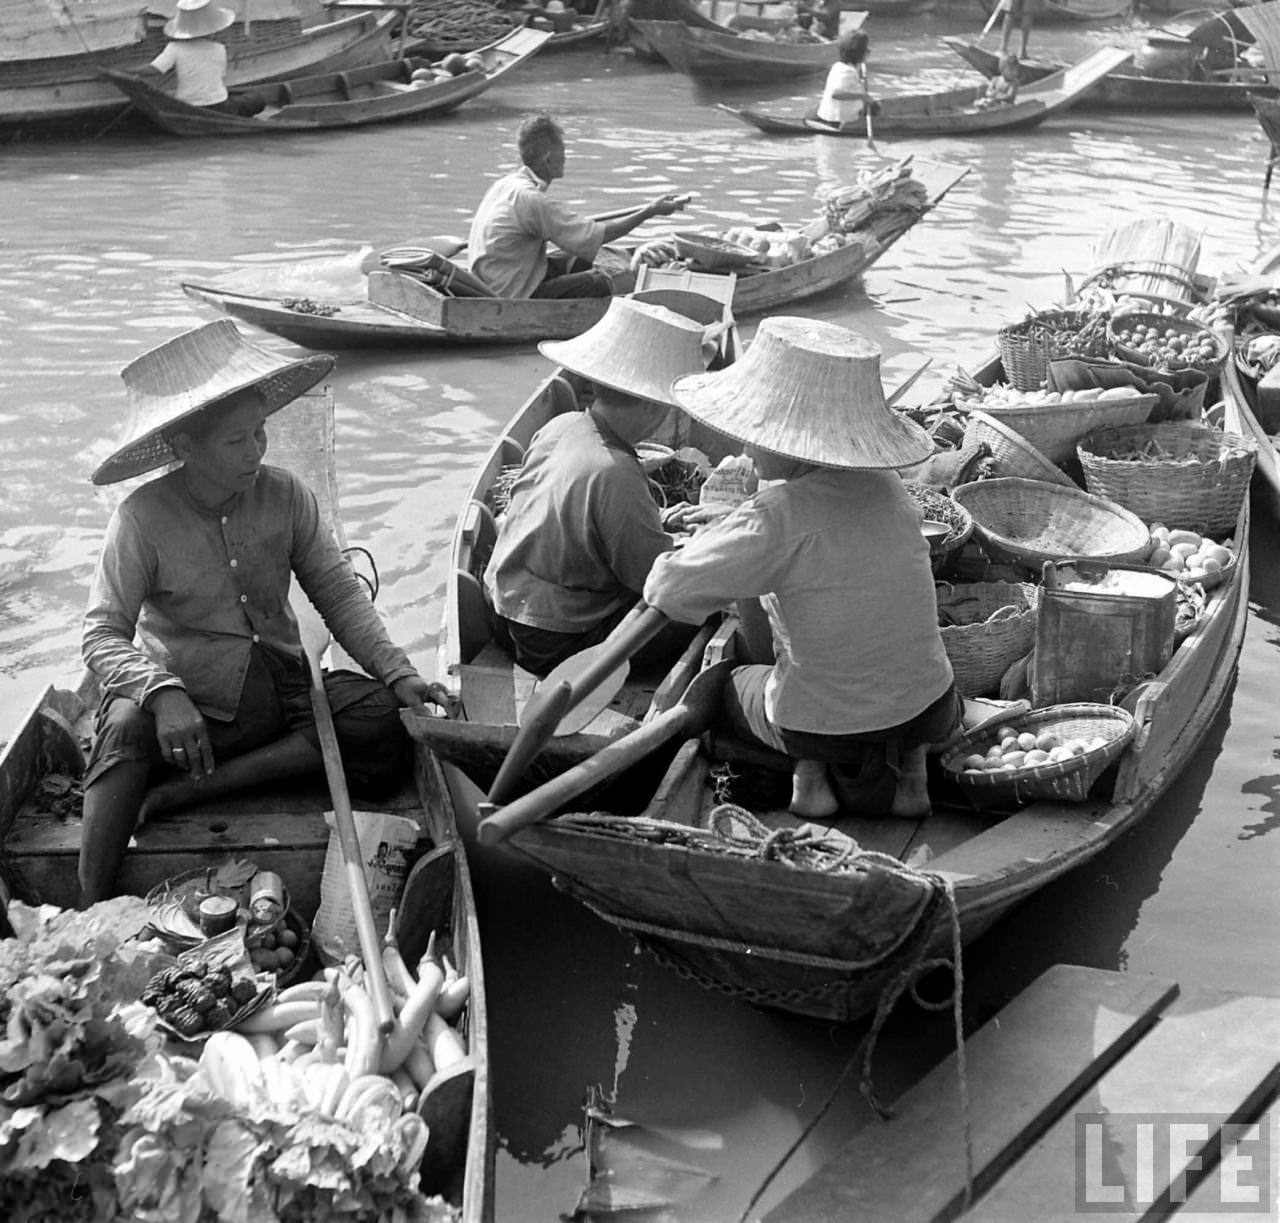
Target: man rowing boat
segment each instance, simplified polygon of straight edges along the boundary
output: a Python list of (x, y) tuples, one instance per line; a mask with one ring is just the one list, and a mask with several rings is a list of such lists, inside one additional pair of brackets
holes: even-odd
[(130, 493), (111, 516), (84, 620), (83, 655), (103, 687), (94, 741), (84, 783), (84, 814), (79, 864), (82, 904), (110, 896), (127, 844), (139, 819), (270, 781), (321, 774), (324, 765), (313, 718), (299, 625), (288, 603), (293, 575), (341, 644), (371, 676), (337, 670), (324, 679), (351, 787), (373, 796), (396, 784), (410, 748), (397, 709), (429, 700), (430, 687), (389, 637), (367, 594), (321, 518), (315, 496), (294, 474), (262, 463), (267, 446), (265, 421), (328, 374), (334, 358), (319, 354), (293, 361), (246, 342), (228, 319), (179, 336), (138, 358), (122, 372), (133, 413), (126, 439), (94, 472), (94, 484), (108, 484), (142, 475), (177, 460), (181, 465)]
[[(646, 220), (675, 213), (683, 207), (685, 197), (669, 194), (606, 222), (582, 216), (548, 197), (551, 183), (564, 176), (566, 157), (564, 131), (551, 115), (537, 114), (524, 118), (516, 134), (521, 168), (496, 180), (486, 192), (472, 222), (469, 236), (470, 270), (503, 298), (571, 298), (609, 295), (614, 291), (610, 276), (591, 266), (601, 247), (631, 232)], [(549, 256), (546, 243), (553, 242), (560, 249)]]
[(935, 449), (927, 432), (886, 405), (876, 344), (840, 326), (808, 319), (765, 318), (745, 356), (725, 370), (682, 377), (671, 388), (677, 404), (702, 423), (745, 444), (766, 487), (684, 546), (657, 558), (643, 590), (645, 602), (677, 621), (695, 624), (736, 599), (745, 623), (767, 615), (774, 658), (734, 669), (727, 692), (729, 725), (740, 736), (784, 753), (793, 760), (792, 812), (806, 817), (827, 818), (838, 811), (829, 766), (855, 774), (860, 788), (877, 775), (888, 781), (883, 813), (916, 818), (930, 811), (925, 769), (928, 747), (947, 739), (962, 713), (938, 624), (929, 549), (921, 533), (921, 513), (893, 469), (921, 463)]

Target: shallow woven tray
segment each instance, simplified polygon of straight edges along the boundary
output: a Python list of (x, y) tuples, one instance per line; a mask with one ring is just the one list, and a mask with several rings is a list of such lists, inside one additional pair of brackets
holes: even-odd
[[(1175, 421), (1094, 431), (1079, 442), (1077, 450), (1088, 490), (1125, 507), (1147, 522), (1161, 522), (1173, 528), (1192, 529), (1215, 538), (1232, 534), (1256, 463), (1256, 441), (1194, 422)], [(1151, 442), (1179, 458), (1139, 460), (1112, 457)]]
[(1016, 430), (986, 412), (976, 410), (971, 412), (967, 423), (963, 450), (970, 451), (985, 443), (996, 460), (1001, 476), (1024, 478), (1059, 484), (1073, 488), (1079, 487), (1065, 473), (1051, 462), (1030, 442)]
[(945, 523), (950, 529), (947, 535), (939, 541), (931, 543), (931, 553), (934, 563), (939, 562), (966, 542), (972, 534), (974, 525), (971, 514), (940, 490), (904, 480), (904, 487), (923, 513), (925, 520)]
[(936, 586), (941, 637), (952, 666), (957, 690), (965, 697), (995, 694), (1006, 671), (1018, 659), (1026, 655), (1034, 647), (1039, 589), (1030, 583), (975, 582), (954, 584), (942, 583)]
[(1014, 562), (1038, 573), (1045, 560), (1084, 557), (1115, 563), (1141, 563), (1152, 549), (1147, 525), (1129, 510), (1077, 488), (1018, 478), (1004, 478), (968, 483), (953, 490), (952, 497), (972, 514), (977, 535), (992, 559)]
[[(1083, 801), (1104, 770), (1120, 756), (1134, 735), (1135, 723), (1129, 712), (1117, 706), (1082, 702), (1052, 706), (1013, 716), (963, 737), (943, 755), (941, 762), (945, 774), (960, 787), (977, 807), (1022, 803), (1038, 799)], [(1068, 760), (1039, 765), (1009, 773), (965, 773), (962, 761), (971, 754), (983, 754), (999, 740), (1000, 727), (1008, 723), (1037, 734), (1049, 731), (1064, 740), (1105, 736), (1109, 742)]]
[(1159, 398), (1154, 394), (1135, 393), (1127, 399), (1092, 400), (1054, 404), (1004, 405), (989, 404), (982, 409), (986, 414), (1011, 428), (1030, 443), (1052, 464), (1062, 464), (1074, 456), (1077, 441), (1097, 428), (1145, 422)]
[(736, 269), (759, 265), (761, 261), (758, 253), (751, 249), (728, 241), (715, 235), (685, 231), (672, 234), (679, 256), (708, 270), (719, 270)]

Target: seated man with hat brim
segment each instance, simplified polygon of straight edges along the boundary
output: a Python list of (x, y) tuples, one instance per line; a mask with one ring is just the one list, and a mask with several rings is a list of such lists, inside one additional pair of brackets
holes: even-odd
[(176, 74), (175, 98), (192, 106), (243, 116), (253, 116), (265, 108), (265, 99), (253, 90), (230, 94), (226, 84), (228, 57), (226, 46), (214, 37), (234, 23), (237, 17), (232, 9), (215, 6), (211, 0), (178, 0), (174, 17), (165, 24), (164, 31), (170, 40), (160, 54), (142, 71), (162, 74), (172, 71)]
[(371, 600), (323, 520), (314, 493), (290, 471), (264, 464), (267, 419), (327, 376), (335, 360), (326, 354), (291, 360), (245, 341), (230, 320), (221, 320), (177, 337), (133, 361), (122, 373), (131, 407), (127, 439), (93, 473), (94, 484), (109, 484), (146, 474), (177, 460), (179, 466), (133, 490), (117, 507), (108, 525), (84, 620), (83, 658), (102, 686), (96, 733), (84, 781), (84, 814), (79, 865), (82, 904), (110, 896), (130, 835), (147, 816), (266, 782), (323, 773), (323, 758), (311, 710), (309, 673), (288, 589), (294, 576), (342, 647), (369, 673), (338, 671), (324, 675), (340, 747), (353, 790), (376, 796), (398, 785), (411, 752), (397, 709), (431, 699), (432, 689), (388, 636)]
[[(523, 668), (543, 677), (569, 656), (604, 639), (635, 603), (655, 558), (674, 546), (633, 445), (653, 435), (672, 408), (671, 382), (680, 375), (704, 370), (703, 327), (665, 307), (628, 298), (614, 298), (601, 322), (573, 340), (540, 342), (542, 354), (594, 385), (594, 401), (586, 411), (564, 413), (550, 420), (533, 438), (499, 525), (497, 541), (484, 575), (485, 591), (495, 615), (495, 636)], [(689, 506), (665, 510), (667, 526), (677, 526), (688, 514)], [(659, 654), (671, 645), (670, 636), (651, 651)]]
[(928, 746), (944, 741), (959, 722), (960, 706), (938, 624), (929, 548), (921, 532), (922, 515), (894, 469), (918, 464), (934, 451), (927, 432), (887, 406), (880, 377), (878, 345), (845, 328), (811, 319), (765, 318), (744, 358), (722, 371), (684, 376), (672, 386), (676, 402), (694, 419), (745, 444), (761, 478), (773, 482), (677, 551), (658, 558), (643, 590), (644, 600), (678, 622), (693, 623), (738, 599), (746, 621), (753, 600), (760, 599), (771, 630), (774, 664), (736, 667), (727, 690), (729, 726), (742, 737), (781, 751), (793, 760), (792, 812), (807, 817), (831, 817), (839, 806), (827, 769), (834, 765), (863, 779), (879, 772), (895, 783), (881, 813), (918, 818), (930, 810), (925, 768)]

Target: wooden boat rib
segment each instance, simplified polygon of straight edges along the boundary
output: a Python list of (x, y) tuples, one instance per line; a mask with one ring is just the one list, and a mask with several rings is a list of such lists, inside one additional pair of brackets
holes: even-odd
[(420, 83), (413, 81), (413, 72), (430, 67), (428, 61), (405, 57), (336, 73), (300, 77), (255, 88), (267, 101), (267, 108), (256, 116), (241, 116), (185, 103), (145, 79), (119, 72), (103, 71), (149, 121), (162, 130), (178, 136), (255, 135), (349, 127), (447, 114), (484, 91), (543, 47), (551, 36), (545, 31), (521, 28), (472, 53), (484, 61), (484, 66), (447, 79)]
[[(37, 128), (68, 129), (93, 123), (123, 111), (127, 104), (102, 70), (136, 73), (157, 56), (167, 42), (157, 21), (140, 42), (101, 52), (6, 63), (0, 73), (0, 129), (7, 132)], [(344, 15), (318, 24), (303, 25), (298, 21), (253, 21), (248, 36), (239, 22), (221, 37), (228, 45), (227, 84), (233, 88), (257, 86), (305, 74), (337, 71), (388, 57), (389, 31), (398, 14), (371, 10)]]
[(648, 44), (675, 69), (698, 80), (711, 82), (770, 81), (793, 79), (825, 71), (837, 60), (838, 44), (832, 41), (819, 43), (788, 43), (695, 27), (682, 22), (634, 20), (634, 24)]
[[(246, 293), (215, 285), (181, 282), (187, 296), (299, 344), (323, 349), (365, 346), (499, 344), (565, 338), (579, 334), (603, 317), (609, 299), (515, 299), (451, 297), (410, 277), (377, 271), (369, 275), (367, 298), (333, 298), (320, 291), (306, 297)], [(737, 275), (732, 304), (735, 317), (759, 313), (831, 290), (858, 277), (922, 218), (902, 215), (900, 225), (876, 242), (849, 244), (785, 267)], [(965, 175), (968, 169), (937, 163), (921, 163), (914, 173), (925, 185), (931, 210)], [(615, 277), (616, 282), (629, 289), (627, 277)]]
[[(1084, 110), (1248, 110), (1250, 103), (1250, 93), (1261, 86), (1261, 80), (1248, 81), (1219, 80), (1203, 81), (1128, 73), (1112, 72), (1076, 102), (1076, 108)], [(943, 38), (943, 42), (985, 77), (990, 78), (997, 74), (999, 57), (996, 53), (959, 38)], [(1025, 82), (1035, 82), (1061, 70), (1061, 65), (1023, 61), (1020, 71)]]
[[(983, 109), (974, 105), (985, 92), (982, 85), (927, 94), (882, 96), (877, 99), (880, 108), (874, 116), (875, 137), (898, 135), (970, 134), (1031, 128), (1074, 105), (1115, 68), (1130, 58), (1130, 52), (1114, 48), (1102, 48), (1077, 64), (1019, 89), (1015, 102)], [(766, 133), (782, 135), (820, 135), (865, 139), (867, 130), (861, 121), (843, 126), (831, 125), (800, 111), (783, 112), (758, 108), (721, 106), (726, 112)]]
[[(471, 991), (461, 1028), (474, 1069), (471, 1085), (434, 1124), (435, 1149), (429, 1146), (423, 1169), (423, 1193), (441, 1193), (457, 1208), (464, 1223), (489, 1223), (492, 1217), (494, 1149), (483, 956), (471, 878), (449, 788), (438, 760), (421, 745), (415, 745), (413, 776), (399, 793), (376, 807), (418, 820), (428, 847), (409, 873), (395, 928), (406, 961), (416, 964), (433, 929), (450, 935), (458, 969), (470, 979)], [(140, 827), (125, 860), (119, 886), (140, 896), (165, 879), (232, 857), (246, 859), (283, 877), (293, 907), (309, 924), (319, 906), (321, 873), (330, 835), (325, 813), (333, 807), (323, 784), (292, 783), (200, 806)], [(90, 732), (96, 687), (85, 680), (75, 692), (50, 687), (9, 735), (0, 762), (0, 897), (75, 907), (80, 819), (57, 817), (42, 808), (41, 783), (48, 775), (78, 776), (85, 763), (80, 741)], [(333, 402), (327, 394), (310, 394), (271, 418), (272, 461), (297, 471), (311, 486), (341, 540), (341, 523), (333, 514), (337, 483), (333, 463)], [(355, 665), (343, 655), (341, 666)]]
[[(871, 854), (846, 874), (763, 857), (763, 845), (773, 832), (799, 823), (783, 809), (789, 795), (788, 761), (777, 757), (776, 806), (753, 804), (757, 828), (738, 818), (732, 847), (713, 832), (721, 791), (710, 769), (724, 759), (741, 776), (761, 760), (713, 733), (645, 762), (581, 805), (515, 832), (509, 845), (599, 916), (634, 936), (682, 976), (757, 1004), (840, 1022), (864, 1015), (924, 959), (951, 957), (949, 890), (966, 945), (1036, 890), (1093, 858), (1151, 811), (1207, 734), (1231, 686), (1248, 610), (1247, 502), (1237, 520), (1238, 560), (1228, 580), (1209, 593), (1203, 615), (1157, 678), (1129, 694), (1138, 730), (1107, 781), (1085, 803), (1035, 801), (1013, 812), (977, 813), (936, 791), (934, 813), (919, 821), (863, 819), (843, 814), (834, 825)], [(475, 577), (496, 535), (490, 494), (541, 422), (573, 406), (571, 385), (555, 374), (515, 416), (480, 469), (459, 519), (444, 641), (453, 652), (468, 712), (500, 720), (504, 709), (513, 734), (519, 687), (487, 655), (482, 596)], [(537, 779), (562, 769), (617, 736), (618, 719), (640, 720), (639, 694), (633, 689), (582, 734), (553, 745), (540, 761)], [(479, 760), (480, 727), (470, 743), (434, 743), (447, 758), (490, 775), (509, 740), (491, 740), (492, 759)], [(723, 628), (708, 640), (707, 665), (733, 654), (735, 637)], [(677, 693), (691, 671), (687, 656), (672, 670), (661, 690)], [(903, 861), (925, 844), (932, 851), (925, 871), (909, 870)], [(757, 771), (742, 783), (753, 799), (765, 792)], [(1002, 375), (996, 360), (978, 375), (990, 383)]]

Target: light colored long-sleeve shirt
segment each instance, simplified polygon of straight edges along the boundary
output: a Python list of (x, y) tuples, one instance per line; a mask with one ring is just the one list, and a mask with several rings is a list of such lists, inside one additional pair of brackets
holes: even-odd
[(299, 627), (287, 600), (293, 573), (341, 645), (365, 670), (388, 685), (417, 673), (404, 652), (391, 642), (381, 620), (329, 530), (322, 523), (314, 494), (292, 472), (264, 465), (253, 487), (216, 512), (203, 508), (189, 496), (181, 468), (148, 482), (127, 497), (111, 517), (93, 581), (84, 624), (83, 653), (86, 664), (99, 677), (105, 694), (129, 696), (142, 704), (161, 687), (182, 687), (205, 716), (225, 722), (235, 717), (253, 644), (260, 643), (302, 660)]
[(229, 97), (225, 82), (227, 63), (227, 50), (224, 44), (212, 38), (170, 41), (149, 66), (161, 72), (176, 71), (176, 98), (193, 106), (212, 106), (225, 101)]
[(619, 608), (635, 602), (656, 557), (674, 545), (661, 526), (659, 511), (634, 450), (590, 412), (568, 412), (553, 419), (535, 435), (511, 492), (510, 504), (500, 524), (497, 542), (485, 573), (485, 584), (496, 612), (529, 627), (568, 633), (586, 632)]
[(548, 185), (526, 166), (493, 182), (480, 203), (471, 225), (468, 244), (470, 267), (500, 298), (529, 298), (546, 277), (548, 240), (563, 250), (588, 262), (593, 261), (605, 238), (604, 224), (581, 216), (548, 196)]
[(952, 671), (940, 636), (928, 546), (920, 530), (922, 515), (895, 473), (819, 469), (756, 493), (719, 523), (699, 531), (682, 549), (663, 555), (655, 563), (643, 592), (645, 601), (674, 620), (696, 624), (734, 600), (760, 597), (771, 624), (776, 660), (766, 691), (766, 712), (773, 723), (786, 729), (832, 735), (873, 732), (902, 724), (944, 694), (952, 681)]

